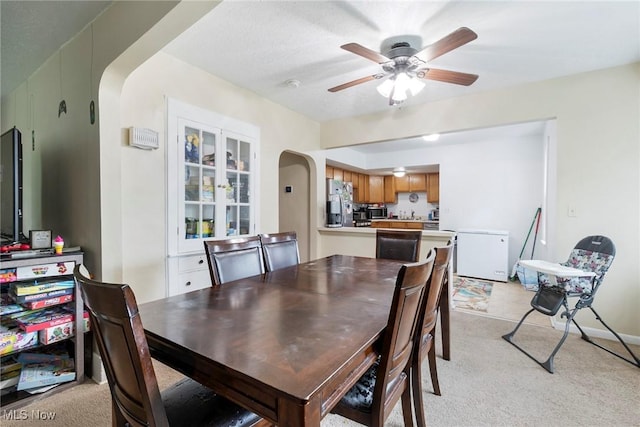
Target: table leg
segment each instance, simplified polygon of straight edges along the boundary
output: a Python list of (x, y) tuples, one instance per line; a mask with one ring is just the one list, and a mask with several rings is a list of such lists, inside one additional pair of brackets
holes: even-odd
[(320, 399), (313, 399), (304, 405), (281, 398), (278, 404), (278, 420), (282, 421), (278, 423), (278, 427), (319, 427), (321, 419), (320, 403)]

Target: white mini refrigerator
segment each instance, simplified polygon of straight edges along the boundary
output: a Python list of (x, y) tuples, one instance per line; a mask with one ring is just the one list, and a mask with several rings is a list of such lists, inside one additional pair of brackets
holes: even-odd
[(509, 252), (508, 247), (509, 235), (508, 231), (498, 230), (462, 229), (457, 231), (457, 275), (505, 282), (508, 280), (508, 256)]

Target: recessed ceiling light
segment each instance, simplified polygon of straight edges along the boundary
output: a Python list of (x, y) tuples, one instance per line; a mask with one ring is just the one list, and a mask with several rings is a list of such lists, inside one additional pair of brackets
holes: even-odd
[(393, 170), (393, 175), (396, 177), (402, 177), (404, 176), (406, 172), (404, 168), (405, 167), (398, 167)]
[(435, 134), (426, 135), (422, 137), (425, 141), (432, 142), (434, 142), (438, 140), (440, 136), (440, 134), (434, 133)]

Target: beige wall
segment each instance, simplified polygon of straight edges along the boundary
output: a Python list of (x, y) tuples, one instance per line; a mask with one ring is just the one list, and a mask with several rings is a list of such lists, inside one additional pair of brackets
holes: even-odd
[[(119, 217), (119, 209), (104, 200), (100, 171), (114, 166), (101, 164), (101, 142), (104, 122), (98, 92), (105, 68), (121, 55), (124, 50), (142, 39), (147, 31), (168, 15), (174, 21), (170, 31), (165, 29), (166, 36), (170, 37), (173, 31), (182, 32), (190, 19), (195, 21), (211, 3), (179, 4), (175, 1), (159, 2), (116, 2), (90, 25), (68, 42), (12, 93), (2, 99), (2, 131), (16, 125), (23, 132), (25, 193), (24, 216), (24, 230), (27, 235), (30, 229), (48, 229), (63, 236), (67, 244), (82, 247), (85, 252), (85, 261), (91, 272), (101, 277), (104, 232), (112, 234), (110, 238), (122, 244), (120, 231), (103, 227), (103, 218), (108, 225), (111, 219)], [(95, 100), (97, 121), (91, 125), (89, 118), (89, 105), (91, 100)], [(64, 98), (68, 111), (58, 116), (58, 104)], [(138, 48), (137, 55), (143, 57), (149, 54)], [(119, 250), (114, 250), (114, 258), (119, 259)], [(32, 132), (36, 141), (32, 146)]]
[[(552, 118), (557, 118), (557, 183), (555, 203), (557, 207), (555, 236), (557, 261), (564, 261), (577, 241), (590, 234), (602, 234), (611, 238), (617, 246), (617, 255), (600, 291), (594, 307), (613, 328), (622, 333), (640, 336), (640, 157), (640, 63), (451, 99), (396, 111), (392, 114), (377, 114), (323, 123), (322, 140), (325, 148), (411, 136)], [(591, 315), (578, 316), (586, 326), (600, 327)], [(571, 205), (577, 212), (576, 217), (569, 217), (566, 210)]]
[(165, 292), (166, 230), (166, 134), (166, 97), (172, 98), (260, 127), (260, 158), (258, 232), (279, 232), (278, 201), (280, 196), (279, 165), (284, 150), (307, 151), (319, 148), (319, 124), (291, 111), (257, 96), (252, 92), (232, 85), (164, 53), (158, 53), (137, 68), (125, 81), (120, 100), (120, 129), (134, 126), (154, 129), (162, 134), (160, 150), (145, 151), (126, 146), (123, 134), (119, 143), (114, 148), (120, 160), (120, 179), (122, 184), (119, 193), (124, 244), (121, 264), (124, 281), (130, 283), (140, 302), (163, 297)]
[[(309, 249), (311, 193), (309, 161), (303, 156), (284, 151), (280, 157), (279, 170), (278, 206), (279, 212), (279, 230), (274, 231), (296, 231), (299, 244), (299, 250), (301, 261), (310, 261)], [(293, 190), (289, 193), (285, 192), (285, 186), (291, 186)], [(314, 233), (316, 228), (314, 223)]]

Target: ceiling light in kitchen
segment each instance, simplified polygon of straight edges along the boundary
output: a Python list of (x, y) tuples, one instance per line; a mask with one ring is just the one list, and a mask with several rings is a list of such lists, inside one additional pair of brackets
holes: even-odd
[(398, 167), (393, 170), (393, 175), (396, 177), (400, 177), (398, 178), (405, 176), (406, 172), (404, 168), (405, 167)]
[(423, 139), (426, 141), (430, 142), (434, 142), (438, 140), (440, 136), (440, 134), (434, 133), (436, 134), (432, 134), (423, 136)]

